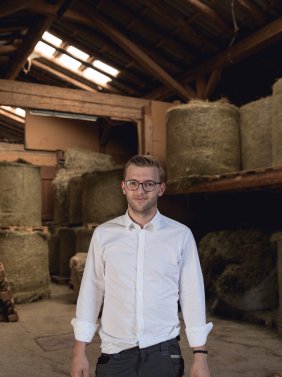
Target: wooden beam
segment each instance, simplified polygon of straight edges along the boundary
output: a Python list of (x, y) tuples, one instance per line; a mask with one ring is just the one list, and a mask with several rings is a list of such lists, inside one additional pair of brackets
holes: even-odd
[(78, 80), (76, 80), (65, 74), (51, 67), (44, 63), (37, 60), (38, 59), (33, 59), (31, 64), (36, 67), (48, 72), (57, 77), (81, 89), (83, 89), (97, 94), (97, 90), (85, 84)]
[(206, 86), (205, 93), (205, 98), (207, 99), (212, 93), (221, 76), (221, 69), (219, 68), (217, 68), (211, 73)]
[(27, 83), (9, 80), (0, 80), (0, 105), (16, 106), (26, 108), (58, 111), (99, 116), (109, 116), (129, 120), (135, 120), (142, 119), (142, 108), (148, 104), (149, 100), (112, 94), (98, 93), (92, 93), (84, 90), (74, 89), (68, 89), (45, 85)]
[(7, 1), (2, 1), (0, 5), (0, 18), (2, 18), (16, 13), (22, 10), (27, 7), (32, 0), (24, 0), (26, 1), (18, 0), (5, 0)]
[(92, 9), (91, 10), (82, 3), (78, 6), (83, 12), (84, 16), (90, 18), (98, 28), (116, 43), (128, 54), (148, 71), (155, 76), (167, 86), (173, 90), (181, 96), (185, 100), (197, 97), (194, 92), (191, 88), (183, 86), (178, 82), (171, 76), (160, 66), (153, 60), (138, 46), (130, 40), (118, 30), (111, 25), (100, 15)]
[(230, 36), (234, 35), (233, 34), (233, 31), (225, 21), (219, 16), (217, 12), (216, 12), (207, 5), (203, 3), (199, 0), (186, 0), (187, 2), (200, 12), (202, 13), (208, 18), (215, 24), (219, 26), (220, 30), (222, 29), (225, 32)]
[(16, 79), (19, 73), (24, 66), (26, 62), (28, 57), (34, 49), (37, 43), (41, 38), (42, 34), (46, 31), (56, 18), (57, 17), (57, 13), (65, 0), (59, 0), (57, 4), (56, 4), (54, 8), (55, 12), (55, 15), (44, 17), (44, 19), (37, 19), (32, 26), (28, 31), (28, 33), (25, 37), (20, 46), (17, 53), (9, 67), (8, 71), (5, 75), (5, 78), (12, 79)]
[(262, 25), (266, 23), (266, 19), (267, 20), (262, 11), (260, 11), (258, 7), (252, 2), (248, 0), (237, 0), (238, 4), (245, 9), (247, 9), (251, 18), (256, 19), (254, 20), (258, 23), (256, 24)]
[[(214, 57), (206, 61), (193, 70), (190, 71), (186, 76), (179, 79), (182, 82), (187, 84), (193, 82), (199, 76), (207, 74), (217, 69), (221, 69), (224, 67), (235, 64), (241, 60), (250, 56), (269, 45), (279, 41), (282, 37), (282, 17), (281, 17), (234, 45), (230, 48), (220, 53)], [(146, 95), (147, 98), (161, 99), (172, 92), (166, 88), (160, 88)]]
[(169, 10), (170, 9), (165, 10), (166, 5), (164, 3), (161, 7), (156, 3), (150, 0), (140, 0), (153, 12), (164, 21), (169, 25), (173, 26), (173, 33), (177, 30), (182, 31), (186, 35), (190, 35), (200, 43), (201, 45), (206, 46), (213, 51), (218, 51), (217, 47), (205, 38), (202, 37), (199, 32), (196, 31), (189, 23), (189, 18), (187, 21), (179, 17)]
[(280, 168), (275, 168), (259, 169), (251, 171), (242, 171), (223, 175), (205, 176), (197, 176), (199, 177), (192, 176), (189, 181), (189, 176), (176, 182), (168, 182), (167, 189), (167, 194), (173, 195), (193, 193), (217, 192), (253, 190), (269, 188), (282, 188), (282, 167)]
[(1, 45), (0, 48), (0, 55), (5, 55), (13, 52), (17, 50), (17, 47), (13, 45)]

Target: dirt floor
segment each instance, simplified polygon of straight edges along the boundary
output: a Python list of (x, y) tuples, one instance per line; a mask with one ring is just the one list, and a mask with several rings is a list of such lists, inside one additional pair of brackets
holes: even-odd
[[(19, 314), (19, 321), (14, 323), (0, 323), (0, 377), (17, 377), (21, 376), (36, 377), (49, 377), (70, 376), (71, 349), (73, 341), (72, 329), (70, 322), (75, 312), (73, 292), (67, 285), (60, 285), (52, 284), (52, 298), (29, 304), (23, 304), (16, 307)], [(239, 322), (224, 320), (214, 317), (210, 317), (214, 324), (214, 329), (210, 335), (208, 343), (209, 351), (209, 363), (212, 377), (276, 377), (276, 373), (282, 376), (282, 339), (275, 330), (256, 325)], [(86, 348), (91, 364), (91, 377), (94, 377), (96, 359), (99, 352), (99, 339), (95, 336), (93, 343)], [(192, 357), (184, 333), (181, 338), (181, 344), (186, 365), (186, 377), (189, 377), (189, 366)]]

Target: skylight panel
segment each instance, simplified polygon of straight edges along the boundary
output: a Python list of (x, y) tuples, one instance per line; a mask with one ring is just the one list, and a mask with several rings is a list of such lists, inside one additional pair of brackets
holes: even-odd
[(12, 114), (17, 116), (18, 117), (22, 118), (22, 120), (19, 120), (24, 122), (24, 120), (26, 113), (22, 108), (17, 108), (9, 106), (3, 106), (5, 105), (1, 106), (0, 105), (0, 110), (2, 109), (6, 111), (7, 112), (6, 115)]
[(15, 114), (17, 114), (19, 116), (24, 118), (26, 114), (25, 110), (22, 109), (17, 107), (15, 110)]
[(74, 70), (74, 71), (78, 69), (78, 67), (82, 64), (79, 61), (65, 54), (62, 54), (57, 60), (67, 68), (67, 69)]
[(67, 49), (68, 52), (77, 58), (83, 61), (86, 61), (89, 57), (89, 55), (82, 51), (78, 49), (73, 46), (68, 46)]
[(62, 40), (48, 32), (44, 32), (43, 37), (42, 35), (42, 39), (56, 46), (57, 47), (58, 47), (62, 44)]
[(88, 68), (83, 71), (83, 75), (88, 79), (96, 83), (101, 84), (101, 85), (106, 84), (111, 81), (111, 78), (91, 68)]
[(52, 47), (41, 41), (39, 41), (35, 47), (35, 52), (39, 53), (40, 54), (46, 56), (50, 58), (52, 58), (53, 54), (55, 53), (56, 49)]
[(95, 60), (92, 64), (97, 68), (98, 68), (107, 73), (115, 77), (119, 74), (119, 71), (116, 69), (99, 60)]

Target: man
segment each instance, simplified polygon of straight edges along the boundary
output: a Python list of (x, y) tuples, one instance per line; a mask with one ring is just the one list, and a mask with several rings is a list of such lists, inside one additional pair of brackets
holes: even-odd
[(128, 203), (128, 210), (126, 214), (103, 224), (96, 228), (91, 241), (77, 304), (76, 318), (72, 320), (76, 340), (73, 348), (72, 377), (89, 377), (89, 364), (85, 354), (86, 343), (91, 341), (98, 327), (97, 319), (103, 302), (100, 332), (102, 353), (96, 367), (96, 377), (179, 377), (184, 375), (184, 364), (178, 343), (180, 330), (178, 315), (178, 301), (180, 302), (188, 339), (194, 354), (190, 377), (210, 377), (207, 361), (207, 352), (205, 346), (207, 336), (212, 327), (212, 323), (206, 324), (203, 280), (194, 238), (189, 228), (160, 214), (157, 209), (158, 198), (163, 195), (166, 187), (164, 170), (153, 157), (136, 155), (125, 164), (124, 177), (121, 186)]

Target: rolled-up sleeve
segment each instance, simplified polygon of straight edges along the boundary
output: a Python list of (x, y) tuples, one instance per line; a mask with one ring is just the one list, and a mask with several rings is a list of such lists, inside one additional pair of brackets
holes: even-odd
[(97, 228), (92, 237), (88, 252), (84, 271), (82, 279), (79, 293), (76, 308), (76, 316), (71, 321), (74, 331), (75, 339), (84, 342), (91, 342), (92, 339), (99, 326), (97, 321), (102, 304), (104, 295), (104, 268), (101, 249), (100, 250), (98, 239)]
[(190, 230), (188, 231), (183, 245), (183, 249), (180, 279), (180, 287), (179, 291), (180, 297), (180, 303), (183, 317), (186, 329), (185, 330), (190, 347), (196, 347), (204, 345), (207, 341), (207, 337), (213, 326), (213, 323), (206, 323), (206, 316), (205, 295), (203, 277), (196, 245), (194, 238)]

